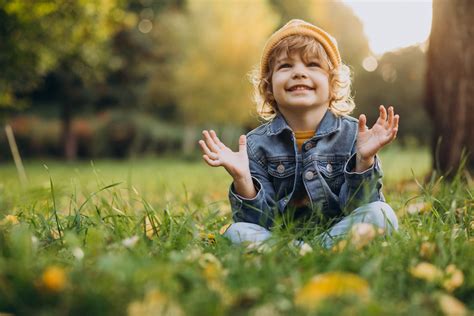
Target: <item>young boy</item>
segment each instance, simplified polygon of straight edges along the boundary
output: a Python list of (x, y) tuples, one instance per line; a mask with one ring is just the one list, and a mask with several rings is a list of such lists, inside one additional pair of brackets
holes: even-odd
[(276, 218), (287, 215), (292, 210), (293, 219), (321, 218), (337, 221), (327, 232), (320, 236), (324, 246), (329, 248), (333, 245), (334, 239), (345, 235), (353, 224), (363, 222), (372, 224), (388, 233), (399, 228), (397, 218), (392, 209), (385, 201), (381, 191), (383, 174), (376, 153), (396, 137), (399, 119), (391, 106), (388, 111), (381, 105), (378, 120), (370, 130), (366, 125), (366, 117), (362, 114), (358, 120), (348, 116), (355, 106), (350, 96), (350, 72), (348, 67), (342, 63), (336, 41), (325, 31), (302, 20), (291, 20), (269, 38), (264, 48), (259, 69), (255, 75), (254, 84), (256, 89), (257, 109), (260, 116), (269, 121), (239, 138), (239, 152), (234, 152), (221, 142), (214, 131), (203, 131), (204, 140), (199, 141), (206, 163), (214, 167), (223, 166), (234, 180), (230, 187), (229, 196), (235, 223), (228, 228), (224, 235), (235, 243), (248, 242), (260, 242), (269, 238)]

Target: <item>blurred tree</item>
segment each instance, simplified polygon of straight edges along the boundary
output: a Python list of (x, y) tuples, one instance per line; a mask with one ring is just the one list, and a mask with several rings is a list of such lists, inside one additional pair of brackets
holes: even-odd
[[(412, 46), (392, 52), (385, 53), (378, 61), (372, 60), (377, 64), (377, 68), (371, 72), (361, 69), (358, 74), (356, 85), (357, 90), (356, 93), (357, 100), (364, 100), (364, 104), (356, 109), (357, 114), (366, 112), (369, 124), (373, 124), (376, 120), (378, 116), (377, 106), (381, 104), (394, 106), (396, 111), (401, 117), (398, 137), (403, 143), (417, 145), (421, 143), (428, 144), (431, 131), (431, 125), (423, 106), (424, 84), (424, 78), (426, 70), (426, 59), (425, 55), (419, 46)], [(370, 110), (366, 105), (371, 105)]]
[[(74, 86), (81, 84), (91, 84), (102, 77), (107, 65), (109, 53), (107, 44), (110, 37), (117, 29), (127, 24), (133, 24), (133, 16), (127, 15), (123, 8), (124, 4), (123, 0), (71, 1), (66, 0), (54, 1), (0, 1), (0, 33), (1, 37), (0, 62), (0, 106), (17, 106), (19, 101), (15, 97), (36, 87), (46, 73), (55, 68), (60, 68), (61, 80), (65, 85), (69, 82)], [(80, 103), (80, 98), (77, 91), (74, 87), (61, 92), (64, 146), (66, 158), (74, 158), (75, 154), (74, 138), (71, 127), (72, 108)]]
[(107, 83), (99, 94), (97, 107), (102, 109), (111, 106), (118, 106), (131, 111), (139, 110), (153, 113), (165, 120), (177, 120), (176, 101), (169, 87), (173, 86), (168, 75), (172, 69), (174, 57), (178, 54), (178, 47), (166, 41), (166, 33), (163, 37), (163, 30), (159, 28), (159, 17), (164, 10), (171, 12), (182, 11), (184, 6), (184, 0), (172, 0), (150, 1), (129, 0), (128, 9), (138, 16), (137, 27), (122, 30), (113, 37), (113, 55), (110, 62), (112, 67), (107, 79)]
[(187, 127), (187, 139), (184, 143), (185, 153), (195, 147), (195, 136), (192, 127), (201, 124), (225, 123), (242, 124), (250, 122), (251, 116), (255, 111), (251, 100), (252, 88), (247, 75), (250, 69), (258, 63), (261, 51), (266, 39), (276, 26), (276, 17), (265, 0), (253, 1), (215, 1), (209, 6), (209, 2), (198, 0), (189, 0), (184, 14), (178, 11), (168, 11), (160, 17), (157, 28), (166, 40), (171, 49), (176, 50), (176, 58), (167, 70), (161, 73), (154, 86), (161, 86), (161, 91), (170, 91), (176, 99), (179, 109), (180, 116)]
[[(464, 148), (472, 156), (474, 149), (474, 104), (470, 98), (474, 95), (474, 44), (473, 40), (474, 34), (474, 25), (472, 21), (474, 14), (474, 2), (470, 0), (455, 0), (451, 1), (433, 0), (433, 16), (428, 55), (426, 108), (434, 124), (434, 129), (432, 145), (432, 151), (434, 166), (438, 168), (443, 172), (453, 175), (460, 163), (461, 154)], [(467, 167), (474, 170), (474, 161), (468, 158)]]
[[(75, 152), (75, 138), (68, 124), (74, 114), (120, 106), (127, 113), (124, 118), (132, 117), (130, 112), (143, 111), (178, 125), (186, 125), (187, 140), (183, 147), (187, 150), (195, 147), (196, 125), (221, 128), (231, 142), (241, 127), (251, 128), (258, 124), (251, 96), (252, 89), (246, 75), (259, 61), (261, 50), (270, 33), (292, 18), (301, 18), (327, 29), (337, 39), (345, 63), (349, 64), (354, 73), (353, 89), (357, 106), (354, 114), (365, 112), (371, 121), (376, 117), (378, 104), (394, 104), (402, 117), (399, 137), (412, 136), (422, 140), (428, 137), (426, 118), (419, 106), (423, 93), (421, 75), (425, 70), (424, 54), (416, 47), (385, 54), (378, 62), (378, 67), (373, 73), (362, 69), (362, 61), (371, 54), (361, 21), (340, 1), (271, 0), (247, 1), (180, 0), (124, 0), (102, 1), (119, 7), (101, 6), (98, 13), (95, 5), (65, 1), (53, 2), (45, 12), (43, 2), (4, 2), (0, 1), (0, 65), (4, 71), (0, 74), (0, 104), (18, 106), (30, 98), (38, 112), (63, 116), (64, 125), (63, 141), (71, 157)], [(101, 24), (110, 20), (106, 36), (94, 34)], [(44, 83), (39, 91), (25, 95), (40, 82)], [(99, 24), (94, 23), (96, 14)]]

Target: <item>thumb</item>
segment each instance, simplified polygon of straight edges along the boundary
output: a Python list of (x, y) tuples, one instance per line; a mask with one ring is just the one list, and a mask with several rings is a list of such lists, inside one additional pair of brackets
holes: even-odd
[(366, 131), (367, 128), (366, 125), (367, 120), (365, 115), (363, 114), (362, 113), (359, 117), (358, 126), (358, 130), (359, 132), (363, 132)]
[(247, 151), (247, 144), (246, 137), (245, 135), (241, 135), (239, 138), (239, 152), (241, 152), (246, 153)]

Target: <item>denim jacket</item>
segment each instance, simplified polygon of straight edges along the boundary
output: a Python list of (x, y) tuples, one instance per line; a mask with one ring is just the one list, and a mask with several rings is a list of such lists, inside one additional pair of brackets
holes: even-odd
[(247, 134), (247, 150), (251, 175), (257, 194), (253, 199), (247, 199), (236, 194), (233, 182), (229, 190), (229, 197), (234, 221), (255, 223), (270, 229), (273, 225), (275, 218), (285, 212), (292, 197), (306, 193), (309, 198), (312, 210), (317, 210), (329, 218), (337, 218), (365, 203), (384, 200), (381, 190), (382, 184), (382, 173), (379, 160), (376, 156), (374, 165), (366, 171), (358, 173), (354, 171), (356, 163), (356, 140), (359, 122), (354, 118), (347, 116), (336, 116), (328, 109), (313, 137), (304, 142), (301, 152), (298, 151), (294, 134), (283, 116), (279, 113), (273, 120), (258, 127)]

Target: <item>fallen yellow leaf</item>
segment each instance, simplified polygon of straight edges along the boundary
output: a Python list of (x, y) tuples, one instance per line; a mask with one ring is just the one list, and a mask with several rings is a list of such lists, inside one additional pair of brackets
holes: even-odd
[(367, 245), (376, 237), (377, 233), (373, 225), (368, 223), (356, 223), (351, 229), (351, 242), (355, 247), (356, 249), (360, 249), (366, 246)]
[(332, 297), (355, 296), (363, 300), (368, 299), (370, 293), (368, 282), (355, 274), (343, 272), (328, 272), (314, 277), (301, 289), (295, 294), (295, 304), (300, 307), (307, 309), (311, 309), (315, 308), (324, 300)]
[(232, 224), (230, 223), (228, 224), (227, 224), (221, 227), (219, 231), (219, 234), (222, 235), (223, 235)]
[(419, 253), (422, 258), (426, 259), (430, 259), (434, 253), (436, 248), (436, 246), (434, 243), (428, 242), (423, 242), (420, 246), (420, 251)]
[(300, 246), (300, 248), (299, 252), (300, 256), (305, 256), (305, 255), (313, 252), (313, 248), (309, 245), (306, 243), (302, 243), (304, 244)]
[(148, 239), (152, 239), (155, 234), (155, 229), (157, 229), (157, 227), (153, 225), (152, 224), (147, 216), (145, 219), (145, 224), (146, 236)]
[(19, 223), (18, 217), (14, 215), (6, 215), (4, 219), (0, 222), (2, 224), (9, 224), (14, 225)]
[(216, 280), (221, 279), (225, 276), (227, 271), (223, 268), (221, 263), (215, 256), (210, 253), (204, 253), (199, 259), (199, 263), (203, 270), (203, 275), (207, 281), (211, 282), (212, 281)]
[(419, 213), (421, 214), (430, 212), (432, 208), (432, 204), (429, 202), (416, 202), (418, 203), (413, 203), (408, 205), (406, 208), (406, 212), (411, 215), (417, 214)]
[(151, 316), (156, 315), (165, 316), (179, 316), (184, 315), (183, 311), (177, 303), (171, 300), (164, 294), (158, 290), (154, 289), (147, 293), (142, 301), (137, 300), (132, 302), (128, 305), (127, 312), (128, 316)]
[(339, 241), (334, 245), (331, 250), (336, 253), (340, 253), (341, 252), (346, 248), (347, 244), (347, 240), (343, 239)]
[(410, 274), (415, 277), (421, 279), (431, 282), (441, 279), (443, 275), (442, 271), (432, 264), (426, 262), (422, 262), (410, 269)]
[(462, 316), (467, 315), (467, 310), (464, 304), (460, 301), (454, 297), (446, 294), (441, 294), (439, 297), (438, 301), (440, 308), (444, 314), (444, 315), (449, 316)]
[(451, 292), (462, 285), (464, 280), (464, 276), (462, 271), (457, 268), (454, 264), (451, 264), (446, 267), (446, 277), (444, 281), (443, 282), (443, 287), (449, 292)]

